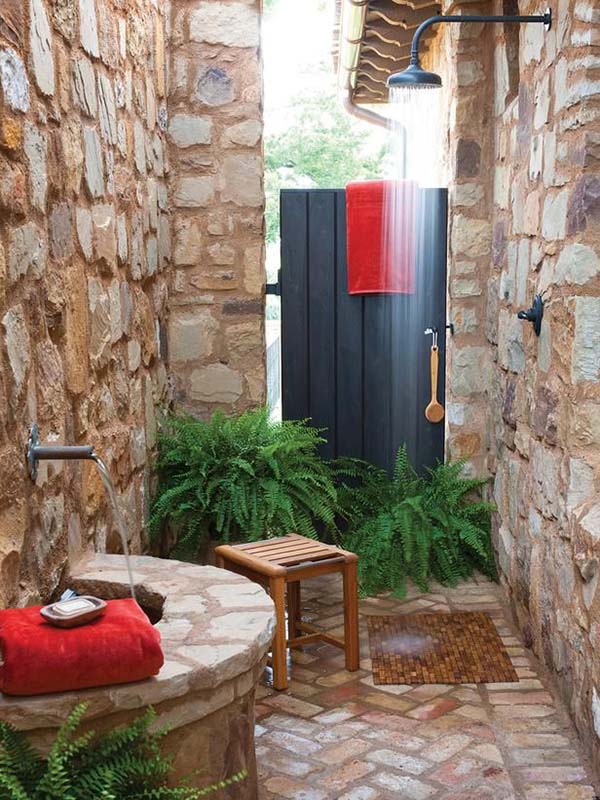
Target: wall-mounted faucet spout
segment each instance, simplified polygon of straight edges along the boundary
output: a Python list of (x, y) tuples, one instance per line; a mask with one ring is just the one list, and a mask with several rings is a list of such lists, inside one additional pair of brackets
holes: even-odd
[(93, 446), (44, 445), (40, 444), (38, 427), (35, 423), (31, 426), (26, 449), (26, 458), (30, 477), (33, 482), (37, 480), (39, 460), (90, 460), (94, 462), (97, 468), (112, 508), (114, 519), (118, 529), (125, 558), (132, 597), (135, 599), (135, 585), (130, 561), (126, 525), (120, 508), (117, 494), (107, 466), (95, 452)]
[(32, 424), (27, 443), (26, 456), (30, 478), (34, 481), (37, 479), (38, 469), (38, 462), (42, 460), (96, 460), (97, 457), (92, 446), (45, 445), (40, 443), (39, 436), (39, 430), (37, 424)]

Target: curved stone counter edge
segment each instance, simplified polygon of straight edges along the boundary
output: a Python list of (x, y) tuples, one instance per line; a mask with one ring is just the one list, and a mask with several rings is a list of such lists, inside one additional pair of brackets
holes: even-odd
[[(196, 701), (185, 715), (171, 714), (170, 725), (176, 727), (210, 714), (250, 690), (256, 679), (257, 669), (266, 656), (274, 632), (275, 620), (273, 603), (262, 587), (236, 574), (212, 567), (144, 556), (133, 556), (132, 561), (136, 594), (142, 606), (161, 617), (156, 627), (161, 633), (165, 663), (159, 675), (142, 682), (101, 687), (57, 694), (20, 698), (0, 695), (0, 719), (25, 730), (58, 727), (77, 703), (89, 703), (87, 719), (151, 705), (155, 706), (193, 694)], [(92, 554), (71, 569), (66, 584), (81, 593), (93, 594), (108, 599), (129, 596), (128, 578), (123, 555)]]

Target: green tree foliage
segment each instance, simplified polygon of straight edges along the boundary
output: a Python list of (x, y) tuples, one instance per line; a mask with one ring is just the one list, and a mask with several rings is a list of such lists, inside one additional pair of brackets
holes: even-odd
[(487, 482), (463, 476), (463, 463), (441, 464), (430, 470), (427, 477), (418, 476), (409, 462), (405, 448), (400, 448), (392, 478), (373, 466), (354, 461), (342, 466), (342, 471), (353, 474), (353, 481), (344, 483), (338, 494), (338, 511), (345, 522), (339, 540), (345, 548), (359, 554), (359, 577), (362, 594), (370, 595), (389, 590), (399, 596), (405, 594), (405, 577), (409, 577), (425, 592), (431, 577), (443, 584), (454, 585), (477, 569), (491, 577), (496, 575), (490, 535), (492, 505), (481, 499), (481, 489)]
[(328, 464), (319, 456), (318, 447), (323, 441), (319, 431), (302, 422), (271, 422), (265, 409), (246, 411), (238, 417), (228, 417), (219, 411), (207, 422), (188, 417), (172, 416), (159, 437), (158, 475), (159, 487), (150, 518), (151, 534), (156, 541), (168, 528), (177, 538), (175, 554), (193, 559), (207, 538), (255, 540), (281, 535), (294, 531), (310, 537), (317, 537), (316, 525), (331, 527), (334, 523), (337, 495), (334, 479)]
[(344, 111), (334, 91), (329, 90), (323, 93), (298, 96), (298, 103), (290, 111), (290, 122), (283, 131), (267, 136), (265, 143), (266, 167), (265, 175), (267, 240), (274, 241), (278, 238), (279, 218), (279, 193), (282, 188), (344, 188), (349, 181), (382, 178), (382, 166), (386, 151), (383, 144), (374, 149), (366, 145), (372, 132), (365, 123), (357, 120)]
[(247, 773), (243, 772), (202, 790), (187, 786), (167, 787), (167, 778), (171, 769), (171, 760), (161, 755), (160, 742), (166, 731), (151, 732), (150, 726), (156, 715), (151, 709), (128, 726), (119, 727), (101, 736), (89, 732), (78, 735), (78, 730), (87, 707), (84, 703), (76, 707), (60, 730), (47, 756), (40, 755), (30, 744), (25, 734), (6, 723), (0, 721), (0, 800), (198, 800), (208, 794), (244, 779)]

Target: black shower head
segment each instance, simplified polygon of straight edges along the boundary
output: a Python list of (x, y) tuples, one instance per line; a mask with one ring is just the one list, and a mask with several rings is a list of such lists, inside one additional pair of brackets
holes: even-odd
[(390, 75), (387, 81), (387, 85), (389, 89), (400, 88), (438, 88), (442, 86), (442, 81), (440, 76), (434, 73), (423, 70), (418, 63), (412, 63), (403, 71)]
[(411, 45), (410, 64), (404, 71), (390, 75), (387, 82), (388, 88), (438, 88), (442, 86), (442, 81), (439, 75), (423, 70), (419, 62), (419, 45), (422, 34), (431, 26), (440, 23), (455, 23), (459, 24), (470, 23), (543, 23), (546, 30), (550, 30), (552, 22), (552, 11), (548, 8), (543, 15), (441, 15), (433, 16), (425, 20), (419, 25), (414, 34)]

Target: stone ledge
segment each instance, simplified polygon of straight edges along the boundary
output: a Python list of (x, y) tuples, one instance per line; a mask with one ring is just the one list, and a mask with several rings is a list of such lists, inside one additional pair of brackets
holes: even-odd
[[(264, 661), (274, 633), (275, 619), (272, 601), (260, 586), (239, 575), (212, 567), (134, 555), (132, 565), (138, 600), (154, 612), (163, 612), (156, 626), (161, 634), (165, 663), (158, 676), (141, 682), (27, 698), (0, 696), (0, 719), (27, 730), (59, 726), (78, 702), (89, 702), (88, 719), (151, 705), (155, 706), (190, 695), (185, 715), (175, 714), (168, 720), (174, 728), (197, 720), (232, 702), (233, 698), (245, 693), (256, 681), (257, 669)], [(94, 594), (107, 599), (129, 596), (128, 580), (123, 556), (93, 554), (71, 569), (67, 584), (82, 593)]]

